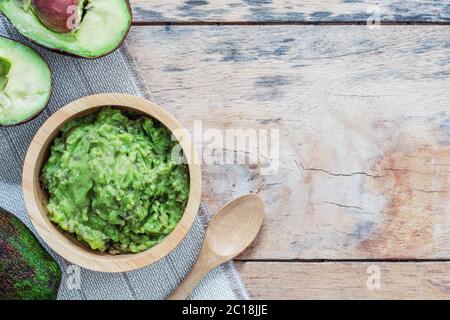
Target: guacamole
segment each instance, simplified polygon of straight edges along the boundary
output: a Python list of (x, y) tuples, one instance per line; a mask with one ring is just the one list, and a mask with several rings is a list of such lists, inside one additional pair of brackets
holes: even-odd
[(43, 167), (41, 175), (42, 186), (49, 192), (48, 215), (50, 220), (67, 232), (75, 234), (78, 239), (93, 249), (112, 254), (141, 252), (161, 242), (175, 227), (183, 215), (189, 194), (189, 175), (187, 165), (174, 163), (171, 152), (178, 142), (171, 139), (171, 132), (156, 120), (123, 112), (108, 106), (97, 113), (81, 119), (72, 120), (63, 126), (60, 136), (56, 138), (51, 148), (50, 157)]

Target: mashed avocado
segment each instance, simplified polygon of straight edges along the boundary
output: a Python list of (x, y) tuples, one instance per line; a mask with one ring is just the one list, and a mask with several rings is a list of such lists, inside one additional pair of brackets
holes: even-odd
[(112, 108), (105, 108), (98, 113), (69, 122), (61, 129), (62, 133), (53, 143), (49, 159), (42, 169), (41, 179), (43, 186), (49, 193), (48, 214), (50, 219), (65, 231), (75, 234), (79, 240), (89, 245), (92, 249), (113, 254), (120, 253), (135, 253), (143, 251), (157, 244), (173, 230), (183, 215), (189, 193), (189, 178), (188, 169), (185, 164), (177, 164), (172, 160), (171, 151), (178, 141), (172, 141), (170, 131), (158, 122), (148, 118), (134, 116)]

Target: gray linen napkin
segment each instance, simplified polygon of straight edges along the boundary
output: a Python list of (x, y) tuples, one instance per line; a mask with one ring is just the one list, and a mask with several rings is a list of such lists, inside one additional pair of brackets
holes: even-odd
[[(38, 129), (50, 115), (63, 106), (86, 95), (107, 92), (119, 92), (140, 95), (148, 99), (153, 100), (136, 67), (135, 62), (128, 52), (126, 43), (118, 50), (106, 57), (95, 60), (83, 60), (54, 53), (36, 46), (16, 32), (5, 18), (0, 17), (0, 35), (15, 39), (30, 46), (40, 53), (50, 66), (53, 74), (53, 95), (48, 106), (41, 115), (29, 123), (14, 127), (0, 128), (0, 206), (15, 214), (33, 230), (25, 209), (21, 187), (21, 175), (24, 158), (28, 147)], [(64, 274), (59, 293), (59, 299), (164, 299), (186, 275), (195, 261), (202, 242), (209, 214), (203, 203), (198, 217), (188, 235), (175, 251), (155, 264), (133, 272), (112, 274), (102, 273), (74, 267), (46, 247), (60, 264)], [(232, 262), (228, 263), (211, 272), (192, 293), (190, 299), (248, 299), (248, 295)], [(80, 279), (80, 283), (75, 282)]]

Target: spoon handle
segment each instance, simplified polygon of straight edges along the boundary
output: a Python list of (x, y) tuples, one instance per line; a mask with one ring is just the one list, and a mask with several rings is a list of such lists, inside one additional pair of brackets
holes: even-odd
[(194, 266), (190, 272), (187, 276), (179, 285), (169, 296), (166, 300), (186, 300), (189, 296), (192, 291), (200, 281), (211, 269), (204, 264), (202, 260), (199, 260)]

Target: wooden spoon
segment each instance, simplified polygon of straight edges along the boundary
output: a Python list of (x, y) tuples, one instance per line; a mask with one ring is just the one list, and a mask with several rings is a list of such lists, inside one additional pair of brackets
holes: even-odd
[(204, 242), (197, 261), (190, 273), (172, 293), (168, 298), (170, 300), (185, 300), (201, 279), (214, 268), (227, 261), (231, 260), (247, 248), (255, 238), (259, 231), (263, 221), (265, 208), (264, 202), (259, 196), (250, 194), (238, 198), (225, 205), (211, 220), (205, 236)]

